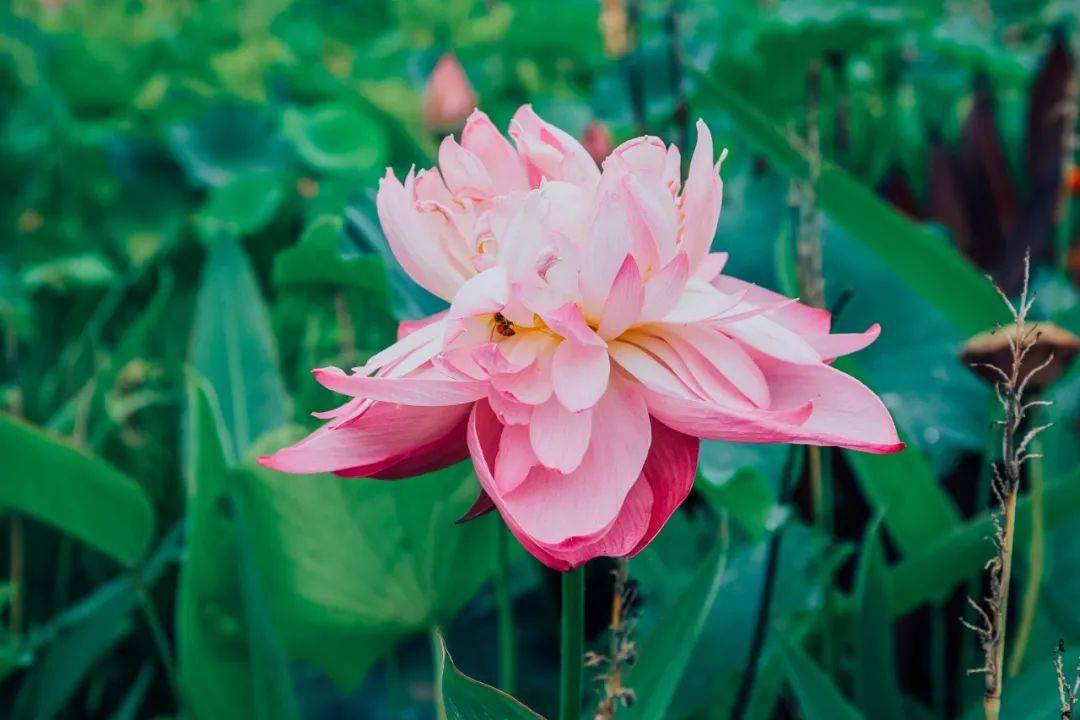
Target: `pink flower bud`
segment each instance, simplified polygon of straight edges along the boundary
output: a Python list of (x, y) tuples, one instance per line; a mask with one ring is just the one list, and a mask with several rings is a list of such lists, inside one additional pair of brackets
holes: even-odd
[(613, 149), (612, 135), (606, 125), (598, 121), (590, 121), (585, 129), (582, 138), (582, 145), (597, 164), (600, 165)]
[(453, 52), (447, 52), (440, 58), (429, 77), (424, 93), (423, 112), (425, 124), (430, 130), (437, 131), (455, 130), (461, 128), (476, 105), (477, 99), (475, 92), (462, 66)]

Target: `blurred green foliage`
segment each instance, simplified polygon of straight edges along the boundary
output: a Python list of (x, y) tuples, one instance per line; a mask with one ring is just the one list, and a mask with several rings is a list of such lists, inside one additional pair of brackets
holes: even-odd
[[(69, 717), (314, 718), (434, 717), (434, 694), (451, 718), (532, 717), (532, 711), (458, 670), (491, 681), (495, 674), (493, 572), (497, 518), (454, 525), (476, 494), (467, 464), (401, 483), (274, 475), (254, 465), (254, 455), (314, 425), (307, 413), (335, 402), (309, 378), (311, 367), (357, 365), (395, 339), (397, 323), (442, 309), (393, 263), (375, 215), (373, 191), (385, 169), (433, 165), (438, 138), (425, 127), (420, 105), (426, 76), (444, 51), (457, 53), (484, 109), (502, 127), (522, 102), (579, 137), (590, 120), (603, 121), (620, 141), (646, 131), (690, 147), (680, 100), (727, 146), (724, 209), (714, 247), (731, 252), (730, 273), (794, 294), (790, 181), (816, 177), (824, 224), (826, 291), (841, 331), (882, 323), (882, 338), (847, 367), (883, 395), (911, 447), (891, 458), (831, 453), (838, 524), (830, 537), (803, 524), (796, 502), (782, 492), (784, 448), (704, 443), (698, 497), (629, 568), (638, 585), (640, 663), (627, 676), (640, 701), (620, 718), (727, 718), (748, 661), (770, 546), (778, 532), (777, 589), (746, 718), (959, 717), (980, 695), (962, 671), (974, 644), (953, 626), (965, 588), (984, 566), (991, 521), (978, 495), (993, 448), (993, 394), (957, 358), (962, 341), (1002, 318), (995, 294), (947, 217), (902, 207), (888, 182), (899, 177), (919, 208), (940, 200), (938, 151), (965, 142), (980, 87), (990, 89), (1005, 171), (1029, 200), (1037, 184), (1024, 168), (1032, 90), (1055, 33), (1071, 42), (1080, 10), (1068, 0), (861, 3), (854, 0), (261, 0), (10, 0), (0, 8), (0, 512), (7, 628), (0, 631), (0, 719)], [(1044, 437), (1046, 573), (1026, 662), (1006, 693), (1006, 718), (1057, 717), (1048, 649), (1059, 638), (1080, 646), (1076, 614), (1080, 377), (1076, 365), (1045, 392), (1054, 426)], [(510, 572), (520, 649), (518, 695), (540, 714), (553, 711), (555, 598), (548, 575), (517, 551)], [(1044, 261), (1035, 269), (1042, 317), (1079, 332), (1078, 290), (1060, 262)], [(803, 146), (807, 72), (819, 65), (823, 163)], [(605, 53), (601, 11), (621, 6), (629, 13), (632, 53)], [(1026, 583), (1033, 510), (1021, 500), (1017, 575)], [(588, 595), (606, 612), (607, 572), (598, 566)], [(1019, 237), (1021, 244), (1045, 244), (1049, 228)], [(825, 637), (838, 644), (839, 662), (825, 662)]]

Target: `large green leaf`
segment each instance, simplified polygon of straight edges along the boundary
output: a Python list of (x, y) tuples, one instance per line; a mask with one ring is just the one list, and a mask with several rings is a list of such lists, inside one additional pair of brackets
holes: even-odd
[[(846, 457), (854, 470), (861, 489), (877, 512), (882, 514), (883, 521), (900, 550), (905, 554), (919, 551), (929, 542), (945, 537), (959, 525), (960, 517), (955, 505), (939, 483), (933, 469), (917, 448), (909, 445), (904, 451), (888, 455), (874, 455), (857, 452), (847, 452)], [(846, 357), (835, 362), (836, 367), (858, 378), (861, 373), (855, 362)]]
[(187, 482), (188, 486), (187, 547), (179, 582), (177, 620), (179, 683), (186, 713), (199, 720), (229, 717), (252, 717), (258, 720), (290, 720), (300, 716), (286, 670), (284, 656), (266, 620), (263, 601), (242, 529), (243, 511), (234, 494), (222, 438), (223, 431), (210, 386), (192, 375), (187, 385)]
[[(714, 713), (722, 717), (729, 711), (745, 669), (751, 648), (755, 614), (760, 600), (770, 537), (732, 547), (718, 593), (693, 649), (688, 668), (708, 668), (707, 672), (688, 671), (682, 674), (674, 700), (668, 709), (673, 717), (694, 717)], [(631, 562), (631, 573), (637, 581), (643, 610), (635, 633), (641, 638), (662, 638), (662, 622), (674, 622), (674, 614), (666, 610), (683, 602), (684, 589), (691, 586), (701, 569), (702, 558), (710, 555), (715, 543), (715, 527), (710, 527), (700, 519), (688, 519), (685, 513), (677, 513), (654, 542)], [(777, 532), (785, 533), (780, 546), (770, 626), (775, 627), (801, 617), (812, 617), (820, 608), (822, 579), (832, 573), (844, 556), (827, 548), (825, 539), (793, 519)], [(767, 647), (760, 664), (756, 686), (774, 683), (778, 674)], [(773, 692), (754, 692), (764, 706), (774, 702), (778, 688)], [(762, 706), (760, 717), (771, 717)], [(646, 662), (643, 652), (638, 662)]]
[(331, 216), (321, 216), (310, 224), (296, 244), (280, 252), (274, 260), (272, 279), (276, 287), (324, 285), (362, 289), (381, 297), (387, 293), (386, 270), (382, 262), (375, 255), (354, 253), (346, 257), (342, 252), (342, 220)]
[[(889, 585), (892, 596), (890, 606), (894, 615), (901, 615), (928, 601), (944, 601), (959, 582), (980, 572), (993, 552), (989, 538), (994, 532), (992, 519), (988, 513), (984, 513), (958, 527), (948, 535), (935, 542), (929, 543), (918, 553), (909, 557), (890, 570)], [(1048, 531), (1061, 523), (1072, 520), (1080, 511), (1080, 473), (1075, 472), (1045, 488), (1045, 523)], [(1030, 497), (1021, 497), (1017, 503), (1016, 535), (1019, 546), (1030, 536), (1031, 520)]]
[(789, 640), (785, 640), (780, 644), (781, 656), (786, 675), (802, 712), (806, 720), (860, 720), (863, 716), (849, 704), (829, 678), (802, 649)]
[(285, 197), (285, 178), (276, 173), (268, 172), (243, 173), (225, 184), (212, 189), (208, 200), (199, 212), (198, 226), (205, 237), (212, 239), (224, 231), (239, 237), (255, 233), (272, 220)]
[(441, 692), (441, 696), (448, 720), (543, 720), (543, 718), (509, 695), (498, 689), (468, 677), (455, 666), (446, 648), (445, 639), (438, 633), (437, 643), (440, 654), (436, 659), (437, 667), (437, 692)]
[(128, 566), (134, 565), (142, 556), (153, 534), (154, 519), (150, 503), (141, 487), (102, 460), (76, 448), (40, 429), (7, 415), (0, 414), (0, 456), (3, 460), (0, 476), (0, 504), (18, 510), (68, 533)]
[[(465, 463), (426, 475), (396, 482), (340, 478), (328, 475), (295, 477), (252, 466), (239, 474), (254, 557), (264, 576), (271, 613), (289, 653), (319, 665), (343, 687), (354, 687), (372, 663), (395, 641), (431, 626), (446, 624), (489, 575), (493, 566), (495, 517), (486, 517), (459, 525), (454, 522), (467, 511), (479, 489)], [(271, 435), (259, 446), (268, 451), (298, 439), (303, 434), (296, 429)]]
[(774, 528), (782, 522), (786, 513), (777, 503), (776, 494), (762, 475), (754, 467), (744, 467), (721, 484), (715, 485), (707, 481), (699, 482), (698, 486), (714, 505), (728, 512), (734, 521), (740, 525), (753, 539), (759, 538), (770, 529)]
[[(975, 334), (1007, 319), (992, 284), (957, 253), (940, 234), (909, 220), (878, 198), (871, 189), (826, 160), (820, 160), (816, 189), (822, 209), (854, 237), (889, 264), (890, 268), (914, 289), (929, 300), (966, 333)], [(810, 176), (810, 163), (804, 149), (790, 141), (766, 116), (743, 97), (725, 79), (698, 71), (695, 76), (707, 95), (718, 102), (759, 149), (786, 174), (805, 179)]]
[(381, 125), (368, 114), (356, 106), (345, 104), (331, 104), (310, 110), (290, 109), (284, 116), (284, 134), (294, 145), (298, 154), (315, 169), (326, 171), (339, 171), (368, 172), (382, 169), (386, 151), (387, 141)]
[(190, 351), (190, 363), (210, 384), (216, 393), (230, 442), (226, 446), (227, 457), (243, 455), (255, 439), (268, 430), (285, 424), (288, 416), (288, 398), (280, 375), (276, 342), (271, 329), (266, 308), (249, 261), (240, 245), (228, 235), (220, 235), (209, 247), (198, 295)]
[(176, 125), (170, 129), (171, 147), (192, 181), (211, 187), (221, 187), (246, 174), (279, 171), (288, 161), (287, 146), (278, 136), (268, 113), (261, 112), (253, 106), (234, 104), (216, 105), (197, 121)]
[(855, 596), (856, 605), (854, 634), (855, 642), (855, 693), (856, 703), (865, 716), (885, 720), (904, 720), (902, 697), (898, 684), (894, 651), (884, 549), (878, 537), (878, 532), (881, 522), (877, 521), (871, 524), (866, 533), (857, 573)]
[(846, 456), (856, 475), (861, 489), (877, 512), (883, 513), (883, 520), (892, 538), (903, 553), (918, 553), (929, 543), (947, 536), (960, 524), (960, 518), (954, 504), (939, 484), (929, 464), (921, 455), (918, 449), (909, 444), (905, 450), (891, 455), (873, 455), (856, 452), (845, 452)]
[(638, 701), (624, 710), (618, 711), (620, 716), (656, 720), (667, 717), (668, 709), (676, 695), (681, 679), (689, 664), (696, 644), (718, 594), (724, 575), (728, 548), (719, 536), (714, 545), (689, 583), (685, 586), (675, 602), (665, 610), (654, 630), (642, 643), (638, 661), (626, 672), (624, 684), (635, 692)]

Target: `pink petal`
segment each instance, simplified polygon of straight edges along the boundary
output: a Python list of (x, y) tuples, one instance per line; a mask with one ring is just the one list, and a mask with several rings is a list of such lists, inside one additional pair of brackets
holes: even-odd
[(546, 333), (526, 333), (517, 334), (503, 340), (499, 344), (500, 350), (509, 363), (526, 366), (532, 363), (542, 352), (554, 350), (557, 340)]
[(660, 531), (674, 512), (690, 493), (696, 476), (700, 444), (697, 438), (676, 431), (653, 419), (652, 424), (652, 443), (638, 484), (644, 482), (650, 487), (652, 498), (650, 518), (647, 529), (629, 554), (633, 555), (645, 548)]
[(391, 378), (347, 374), (338, 368), (330, 367), (313, 370), (316, 380), (325, 387), (339, 393), (382, 401), (418, 407), (430, 407), (454, 405), (472, 402), (486, 396), (488, 383), (484, 381), (470, 381), (447, 378), (417, 377)]
[(536, 467), (516, 490), (502, 498), (504, 512), (512, 517), (522, 530), (537, 542), (546, 544), (559, 543), (575, 537), (593, 537), (607, 529), (615, 519), (643, 466), (650, 442), (650, 425), (644, 401), (635, 386), (625, 382), (613, 382), (604, 397), (593, 409), (592, 430), (589, 446), (581, 463), (573, 472), (565, 474)]
[(531, 428), (526, 425), (508, 425), (503, 430), (494, 466), (494, 478), (500, 496), (513, 491), (524, 481), (531, 469), (539, 463), (530, 438)]
[(615, 520), (593, 539), (573, 538), (558, 544), (545, 546), (547, 550), (560, 559), (566, 561), (570, 567), (578, 567), (597, 557), (622, 557), (633, 554), (645, 543), (644, 536), (648, 530), (654, 513), (655, 504), (652, 486), (641, 476), (630, 490)]
[(500, 374), (514, 374), (524, 370), (529, 366), (512, 363), (503, 355), (498, 343), (490, 342), (474, 348), (472, 352), (472, 356), (477, 365), (491, 375)]
[(450, 321), (498, 312), (506, 305), (509, 297), (509, 286), (505, 270), (501, 267), (495, 266), (476, 275), (463, 284), (453, 299), (447, 317)]
[(650, 183), (631, 174), (623, 178), (623, 186), (626, 192), (627, 206), (631, 219), (631, 229), (635, 237), (635, 256), (640, 260), (645, 271), (650, 274), (670, 261), (676, 255), (676, 243), (677, 221), (674, 204), (670, 196), (659, 182)]
[(531, 445), (536, 457), (545, 467), (564, 473), (570, 473), (580, 465), (588, 447), (592, 424), (592, 409), (587, 409), (575, 412), (566, 409), (555, 397), (534, 408), (528, 429)]
[(439, 169), (447, 186), (454, 194), (473, 199), (484, 199), (497, 194), (496, 187), (480, 159), (474, 154), (457, 143), (452, 136), (446, 136), (439, 147)]
[[(650, 357), (654, 358), (668, 370), (698, 398), (711, 398), (718, 402), (737, 405), (746, 405), (746, 401), (731, 384), (722, 378), (708, 377), (704, 384), (697, 378), (703, 371), (693, 372), (684, 358), (666, 339), (662, 339), (662, 328), (650, 328), (646, 331), (634, 331), (624, 336), (624, 340), (646, 352)], [(696, 364), (700, 365), (704, 362), (699, 359), (693, 359)], [(644, 382), (649, 387), (649, 381)], [(681, 392), (676, 394), (684, 396)]]
[(763, 443), (789, 442), (799, 424), (805, 422), (813, 410), (811, 403), (784, 410), (762, 410), (754, 408), (732, 408), (694, 399), (683, 398), (648, 390), (646, 396), (650, 414), (659, 421), (679, 432), (699, 438), (721, 440), (732, 442)]
[(415, 332), (441, 320), (446, 316), (445, 310), (422, 319), (414, 321), (403, 320), (399, 323), (397, 331), (397, 339), (399, 342)]
[(506, 394), (499, 391), (493, 387), (489, 389), (488, 401), (493, 411), (504, 425), (526, 425), (531, 417), (532, 406), (518, 401)]
[[(367, 466), (385, 466), (388, 460), (404, 460), (410, 452), (425, 448), (433, 457), (454, 447), (454, 433), (469, 413), (470, 405), (429, 408), (410, 407), (386, 403), (374, 403), (358, 416), (343, 425), (327, 424), (297, 443), (259, 460), (260, 464), (284, 472), (309, 474), (345, 470)], [(460, 454), (460, 441), (456, 448)]]
[(597, 332), (604, 340), (618, 337), (635, 323), (643, 307), (645, 290), (641, 275), (636, 262), (629, 254), (625, 259), (613, 283), (611, 291), (606, 301)]
[(529, 186), (524, 166), (517, 152), (511, 144), (494, 126), (486, 114), (475, 109), (470, 116), (461, 134), (461, 145), (480, 160), (492, 181), (498, 194), (529, 190)]
[(630, 342), (616, 341), (610, 344), (608, 350), (612, 359), (636, 380), (652, 390), (682, 398), (690, 398), (694, 396), (682, 378), (658, 360), (651, 354)]
[(601, 312), (625, 257), (630, 253), (632, 232), (629, 222), (629, 215), (625, 193), (619, 189), (609, 187), (601, 192), (596, 204), (596, 214), (586, 236), (579, 272), (580, 290), (583, 306), (588, 313), (597, 315)]
[(724, 333), (734, 338), (747, 347), (774, 358), (800, 364), (819, 365), (822, 359), (815, 349), (804, 340), (802, 336), (788, 329), (766, 316), (756, 316), (732, 322), (726, 322), (718, 326)]
[(674, 309), (686, 286), (689, 274), (689, 261), (685, 253), (680, 253), (646, 283), (643, 305), (640, 315), (640, 322), (658, 321)]
[(600, 347), (604, 347), (606, 343), (586, 322), (580, 307), (574, 303), (567, 303), (554, 311), (542, 314), (543, 319), (549, 328), (564, 338), (578, 344)]
[(828, 365), (800, 365), (765, 359), (761, 366), (769, 383), (774, 404), (784, 406), (810, 403), (814, 410), (806, 421), (791, 429), (789, 438), (781, 441), (835, 446), (875, 453), (891, 453), (903, 449), (890, 415), (878, 396), (859, 381)]
[(551, 372), (556, 341), (549, 337), (547, 342), (537, 354), (535, 360), (524, 371), (510, 375), (495, 376), (491, 380), (492, 386), (501, 392), (508, 394), (518, 401), (530, 405), (537, 405), (548, 400), (553, 392)]
[(830, 361), (838, 357), (853, 353), (866, 347), (872, 343), (879, 337), (881, 329), (879, 324), (875, 324), (862, 333), (846, 333), (811, 335), (805, 335), (804, 339), (819, 353), (826, 362)]
[(510, 122), (510, 136), (517, 142), (518, 150), (526, 165), (532, 187), (539, 187), (542, 180), (565, 180), (586, 186), (594, 185), (600, 176), (596, 164), (578, 141), (562, 130), (544, 121), (535, 113), (530, 105), (522, 105)]
[(479, 483), (499, 510), (508, 527), (526, 550), (546, 565), (554, 569), (565, 571), (571, 567), (567, 561), (559, 558), (531, 539), (503, 508), (503, 504), (497, 491), (492, 469), (499, 448), (503, 427), (486, 402), (479, 402), (474, 406), (469, 418), (467, 432), (467, 442)]
[(386, 176), (381, 180), (376, 202), (380, 222), (394, 256), (412, 280), (428, 291), (449, 302), (467, 277), (464, 271), (441, 247), (425, 217), (417, 211), (411, 195), (412, 177), (407, 178), (408, 189), (388, 170)]
[(341, 477), (360, 477), (376, 479), (393, 480), (408, 478), (428, 473), (457, 463), (469, 456), (465, 440), (467, 421), (463, 420), (446, 435), (431, 442), (382, 461), (362, 466), (356, 466), (333, 472)]
[(642, 471), (621, 504), (615, 517), (598, 531), (585, 536), (574, 536), (555, 543), (543, 543), (527, 533), (508, 510), (497, 488), (492, 472), (494, 457), (500, 448), (505, 432), (485, 402), (476, 404), (469, 420), (468, 431), (468, 444), (479, 481), (489, 498), (499, 509), (507, 526), (528, 552), (546, 565), (556, 570), (565, 571), (598, 556), (623, 556), (634, 552), (646, 542), (643, 538), (653, 525), (660, 526), (665, 508), (654, 512), (653, 487)]
[(722, 315), (738, 305), (743, 299), (743, 294), (730, 295), (717, 290), (710, 285), (698, 280), (690, 279), (687, 283), (675, 306), (661, 320), (667, 323), (694, 323), (712, 319)]
[(624, 142), (612, 151), (611, 156), (605, 165), (617, 163), (625, 170), (637, 175), (651, 184), (662, 186), (678, 180), (678, 149), (673, 147), (675, 154), (673, 158), (663, 140), (654, 136), (640, 136)]
[[(771, 405), (769, 388), (764, 375), (753, 359), (739, 344), (718, 331), (699, 325), (671, 327), (664, 336), (674, 343), (677, 350), (693, 371), (700, 367), (694, 376), (700, 378), (710, 368), (722, 376), (749, 400), (759, 407), (767, 408)], [(708, 363), (708, 367), (701, 366), (692, 359), (695, 355)]]
[(578, 344), (572, 341), (563, 341), (555, 351), (551, 372), (552, 382), (555, 395), (564, 407), (571, 411), (583, 410), (596, 404), (607, 389), (610, 371), (610, 363), (607, 348)]
[(713, 162), (713, 146), (710, 132), (703, 121), (697, 120), (698, 140), (691, 161), (686, 184), (681, 198), (684, 221), (681, 248), (688, 254), (691, 268), (696, 268), (709, 251), (715, 232), (720, 213), (722, 198), (722, 184)]
[(399, 329), (399, 341), (372, 356), (361, 368), (370, 372), (401, 360), (431, 342), (438, 340), (444, 331), (444, 324), (440, 318), (433, 316), (415, 323), (420, 326), (400, 337), (400, 325)]
[(723, 292), (732, 293), (746, 291), (745, 302), (762, 307), (777, 308), (768, 313), (773, 321), (799, 334), (817, 334), (828, 333), (830, 329), (831, 316), (828, 311), (792, 301), (792, 299), (757, 285), (728, 276), (720, 275), (713, 280), (712, 284)]
[[(693, 276), (697, 279), (707, 282), (712, 282), (722, 271), (727, 262), (729, 255), (726, 251), (725, 252), (710, 253), (705, 256), (695, 271)], [(728, 291), (732, 294), (735, 292)]]

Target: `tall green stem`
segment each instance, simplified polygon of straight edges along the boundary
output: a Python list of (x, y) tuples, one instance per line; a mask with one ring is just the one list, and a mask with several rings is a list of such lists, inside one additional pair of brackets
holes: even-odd
[(494, 578), (494, 585), (497, 608), (499, 667), (499, 686), (505, 692), (512, 695), (515, 691), (516, 661), (516, 649), (512, 600), (509, 585), (509, 561), (508, 532), (505, 527), (500, 526), (497, 533), (496, 548), (496, 570)]
[(578, 567), (562, 575), (561, 595), (562, 599), (561, 624), (561, 659), (559, 720), (579, 720), (581, 712), (581, 701), (583, 676), (584, 636), (584, 567)]

